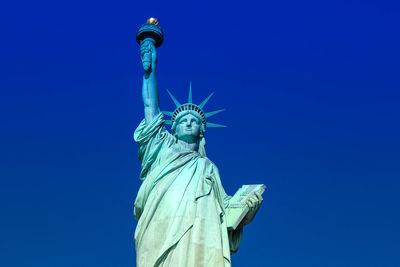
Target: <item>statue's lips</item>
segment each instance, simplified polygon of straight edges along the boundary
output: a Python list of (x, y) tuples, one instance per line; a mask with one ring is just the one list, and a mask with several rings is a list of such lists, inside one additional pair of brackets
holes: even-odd
[(190, 128), (185, 128), (184, 131), (187, 132), (192, 132), (192, 129)]

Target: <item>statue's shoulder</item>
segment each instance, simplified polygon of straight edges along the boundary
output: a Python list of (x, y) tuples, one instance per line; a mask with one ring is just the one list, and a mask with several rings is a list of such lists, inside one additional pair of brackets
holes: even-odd
[(215, 173), (219, 174), (219, 173), (218, 169), (216, 165), (211, 159), (206, 156), (201, 156), (201, 160), (204, 161), (205, 164), (211, 173)]

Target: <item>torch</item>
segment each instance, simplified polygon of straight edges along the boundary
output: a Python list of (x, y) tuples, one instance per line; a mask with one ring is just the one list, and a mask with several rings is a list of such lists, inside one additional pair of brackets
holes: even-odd
[[(137, 31), (136, 36), (136, 40), (140, 46), (146, 45), (150, 41), (156, 48), (160, 46), (163, 42), (163, 33), (162, 29), (158, 26), (159, 22), (156, 18), (149, 18), (146, 23), (141, 26)], [(150, 67), (152, 62), (152, 55), (151, 51), (144, 54), (142, 59), (143, 63), (143, 66), (146, 72)]]

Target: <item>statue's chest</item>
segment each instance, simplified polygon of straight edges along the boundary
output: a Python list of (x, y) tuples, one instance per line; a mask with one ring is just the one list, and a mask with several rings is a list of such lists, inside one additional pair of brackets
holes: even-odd
[(196, 158), (191, 161), (187, 162), (181, 169), (176, 172), (174, 181), (168, 191), (168, 196), (174, 198), (178, 198), (184, 195), (193, 200), (198, 192), (199, 188), (203, 188), (205, 183), (206, 185), (210, 184), (210, 178), (212, 175), (212, 168), (211, 163), (208, 159), (204, 158)]

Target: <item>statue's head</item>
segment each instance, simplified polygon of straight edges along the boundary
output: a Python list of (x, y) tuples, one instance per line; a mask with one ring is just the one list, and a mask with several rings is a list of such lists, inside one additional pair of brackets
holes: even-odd
[(191, 83), (190, 85), (188, 103), (180, 104), (178, 100), (168, 91), (170, 96), (174, 102), (177, 108), (173, 112), (169, 112), (165, 111), (164, 114), (171, 116), (171, 120), (165, 122), (172, 125), (172, 132), (178, 139), (183, 140), (187, 142), (195, 142), (201, 140), (204, 136), (207, 127), (225, 127), (225, 126), (213, 123), (206, 122), (206, 118), (210, 117), (224, 110), (219, 110), (211, 112), (205, 113), (203, 110), (204, 105), (206, 104), (213, 94), (213, 93), (208, 96), (201, 104), (197, 105), (192, 102), (192, 94)]
[(180, 140), (190, 143), (194, 143), (199, 141), (204, 136), (205, 128), (203, 121), (199, 115), (194, 112), (189, 111), (178, 114), (172, 125), (172, 129), (173, 135), (177, 137)]

